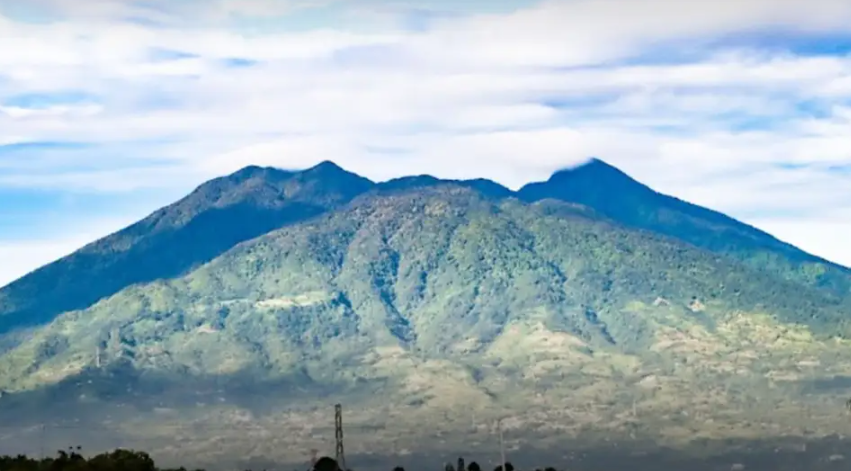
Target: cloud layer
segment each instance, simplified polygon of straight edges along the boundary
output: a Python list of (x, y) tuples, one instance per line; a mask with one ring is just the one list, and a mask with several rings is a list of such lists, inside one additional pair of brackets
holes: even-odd
[[(454, 178), (488, 177), (514, 187), (591, 156), (600, 156), (661, 191), (732, 214), (819, 255), (851, 265), (851, 197), (851, 55), (851, 3), (843, 0), (757, 0), (717, 3), (664, 0), (565, 0), (539, 3), (467, 2), (464, 8), (446, 9), (447, 2), (366, 1), (201, 1), (39, 0), (25, 11), (0, 8), (0, 104), (0, 189), (10, 193), (34, 190), (132, 200), (152, 191), (181, 192), (208, 178), (252, 164), (303, 168), (326, 158), (377, 180), (419, 172)], [(4, 265), (6, 281), (45, 261), (20, 254)], [(80, 227), (42, 242), (69, 251), (80, 243)], [(82, 217), (117, 221), (114, 209), (101, 212), (79, 208)], [(0, 236), (0, 256), (14, 244)], [(41, 219), (35, 210), (31, 222), (17, 220), (18, 229)], [(0, 232), (11, 223), (0, 210)]]

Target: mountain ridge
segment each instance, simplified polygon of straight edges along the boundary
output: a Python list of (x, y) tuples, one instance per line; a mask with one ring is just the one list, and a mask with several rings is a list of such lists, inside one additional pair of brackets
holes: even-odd
[[(86, 307), (104, 297), (136, 283), (177, 276), (200, 263), (210, 260), (238, 243), (260, 235), (282, 225), (314, 216), (348, 201), (357, 194), (374, 186), (369, 180), (344, 171), (329, 161), (300, 172), (293, 172), (265, 167), (249, 166), (230, 175), (205, 182), (179, 201), (160, 209), (138, 222), (87, 245), (73, 253), (26, 275), (0, 289), (0, 334), (24, 326), (39, 325), (62, 312)], [(33, 306), (36, 301), (42, 304), (38, 309)]]
[[(719, 299), (728, 311), (760, 312), (763, 300), (768, 300), (779, 322), (811, 324), (813, 331), (829, 338), (842, 331), (847, 304), (831, 304), (817, 288), (807, 288), (737, 265), (736, 261), (660, 235), (632, 231), (581, 212), (553, 212), (538, 204), (529, 207), (514, 199), (496, 200), (465, 186), (447, 184), (387, 195), (365, 193), (340, 210), (280, 228), (239, 244), (180, 278), (132, 286), (85, 309), (61, 316), (62, 323), (37, 335), (23, 346), (39, 350), (45, 341), (53, 352), (46, 357), (83, 354), (91, 366), (96, 346), (124, 359), (123, 343), (132, 348), (195, 329), (212, 334), (225, 326), (240, 311), (242, 328), (255, 329), (253, 312), (305, 311), (285, 322), (304, 322), (328, 341), (355, 342), (345, 347), (354, 350), (371, 345), (413, 345), (434, 353), (454, 348), (446, 341), (463, 342), (463, 338), (445, 337), (447, 321), (477, 329), (479, 342), (487, 344), (501, 334), (504, 323), (544, 301), (547, 310), (576, 310), (565, 318), (541, 317), (549, 328), (573, 333), (593, 347), (629, 345), (637, 319), (626, 320), (617, 312), (633, 300), (648, 305), (661, 298), (676, 304), (697, 319)], [(438, 269), (455, 282), (431, 288), (433, 301), (442, 308), (427, 308), (419, 321), (412, 317), (430, 280), (440, 276)], [(83, 322), (92, 327), (91, 314), (102, 324), (73, 342), (54, 340), (67, 323)], [(312, 351), (322, 355), (324, 344), (294, 342), (297, 355)], [(147, 318), (167, 323), (163, 329), (123, 330), (129, 326), (145, 324)], [(289, 324), (277, 324), (274, 335), (291, 336)], [(217, 362), (215, 354), (194, 368), (211, 368)], [(519, 305), (502, 303), (516, 289)], [(316, 320), (297, 320), (310, 311), (319, 316)], [(488, 314), (462, 321), (458, 320), (482, 310)], [(21, 364), (24, 378), (34, 365)], [(240, 333), (232, 341), (248, 341), (249, 336)], [(460, 298), (446, 305), (452, 291)], [(558, 264), (549, 258), (561, 252)], [(126, 359), (143, 361), (134, 353)], [(329, 322), (321, 321), (328, 308)], [(568, 280), (579, 285), (568, 289)], [(690, 306), (697, 301), (705, 307)]]
[[(595, 158), (581, 165), (556, 171), (547, 181), (530, 183), (515, 191), (487, 179), (446, 180), (427, 175), (397, 178), (377, 183), (348, 171), (328, 160), (302, 171), (288, 171), (270, 167), (248, 166), (229, 175), (208, 181), (177, 202), (156, 211), (142, 220), (86, 246), (70, 255), (38, 269), (0, 289), (0, 334), (25, 326), (41, 324), (61, 312), (85, 307), (102, 298), (134, 283), (171, 278), (224, 252), (238, 243), (261, 235), (283, 225), (309, 218), (340, 206), (369, 191), (389, 192), (409, 190), (416, 187), (452, 184), (473, 188), (492, 198), (518, 198), (529, 203), (550, 198), (584, 206), (599, 215), (628, 226), (664, 234), (709, 250), (731, 256), (761, 269), (783, 271), (785, 278), (828, 289), (832, 294), (843, 297), (851, 293), (851, 269), (807, 253), (760, 230), (717, 212), (658, 193), (602, 160)], [(184, 247), (203, 247), (190, 254), (160, 254), (163, 249), (180, 245)], [(37, 298), (42, 306), (34, 312), (32, 302)], [(53, 298), (55, 307), (45, 308), (43, 304)], [(125, 257), (123, 263), (109, 258)], [(212, 232), (226, 232), (217, 238)]]
[(660, 193), (637, 181), (619, 169), (596, 157), (585, 164), (557, 171), (547, 181), (527, 184), (516, 193), (524, 201), (535, 201), (545, 198), (554, 198), (590, 207), (602, 215), (632, 227), (664, 234), (714, 252), (731, 256), (754, 267), (770, 271), (783, 271), (786, 278), (825, 288), (834, 294), (845, 297), (851, 295), (851, 269), (842, 265), (808, 253), (759, 229), (719, 212), (684, 201), (678, 198)]
[[(145, 227), (190, 227), (212, 207), (237, 208), (258, 235), (226, 240), (208, 260), (195, 259), (175, 276), (134, 283), (79, 309), (61, 312), (10, 341), (0, 355), (0, 420), (22, 430), (44, 421), (84, 423), (88, 434), (105, 427), (109, 435), (155, 441), (166, 452), (179, 435), (195, 454), (261, 453), (256, 445), (287, 432), (287, 446), (262, 451), (269, 456), (315, 447), (317, 413), (332, 397), (352, 411), (346, 422), (360, 431), (353, 446), (373, 450), (392, 440), (417, 449), (442, 450), (448, 442), (484, 444), (480, 428), (470, 426), (471, 413), (484, 422), (510, 416), (514, 429), (555, 450), (566, 436), (578, 440), (648, 440), (669, 446), (704, 439), (727, 440), (750, 436), (802, 436), (851, 432), (847, 418), (835, 412), (851, 369), (851, 302), (834, 287), (800, 275), (795, 262), (769, 244), (744, 253), (734, 236), (730, 245), (711, 245), (722, 233), (746, 238), (748, 229), (731, 222), (730, 227), (671, 210), (665, 197), (652, 196), (629, 181), (613, 187), (593, 172), (572, 185), (543, 186), (520, 195), (488, 180), (447, 181), (425, 176), (374, 183), (327, 163), (298, 173), (250, 166), (210, 185), (193, 197), (202, 201), (148, 220)], [(158, 261), (186, 247), (168, 238)], [(252, 221), (266, 205), (281, 218)], [(208, 228), (233, 223), (233, 218), (213, 218)], [(824, 266), (822, 273), (838, 279), (843, 273)], [(764, 248), (776, 258), (755, 259)], [(569, 172), (557, 178), (577, 179)]]

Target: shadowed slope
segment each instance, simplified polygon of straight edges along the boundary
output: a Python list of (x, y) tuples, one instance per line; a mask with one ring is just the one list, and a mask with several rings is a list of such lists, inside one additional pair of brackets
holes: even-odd
[(0, 334), (21, 327), (41, 324), (49, 321), (62, 312), (84, 308), (133, 284), (178, 276), (197, 266), (214, 258), (240, 242), (256, 237), (284, 225), (312, 217), (345, 203), (373, 186), (369, 180), (347, 172), (328, 161), (303, 171), (292, 172), (269, 168), (248, 167), (228, 176), (212, 180), (202, 185), (185, 198), (116, 233), (90, 244), (76, 252), (29, 274), (0, 290)]
[(528, 184), (519, 190), (518, 195), (521, 199), (531, 202), (549, 198), (585, 205), (605, 216), (626, 225), (673, 237), (714, 252), (734, 257), (757, 269), (782, 276), (787, 279), (824, 288), (833, 293), (844, 296), (851, 292), (851, 270), (807, 253), (764, 232), (720, 213), (657, 192), (633, 179), (618, 169), (598, 159), (575, 168), (556, 172), (548, 181)]

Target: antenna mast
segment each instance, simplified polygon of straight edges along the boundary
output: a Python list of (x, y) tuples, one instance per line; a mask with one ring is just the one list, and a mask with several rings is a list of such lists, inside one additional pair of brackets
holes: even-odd
[(343, 440), (342, 415), (342, 408), (341, 404), (335, 404), (335, 427), (336, 449), (336, 459), (338, 466), (341, 471), (346, 471), (347, 469), (345, 462)]
[(502, 419), (497, 420), (497, 425), (499, 436), (500, 449), (501, 461), (501, 471), (506, 471), (506, 462), (504, 449), (503, 432), (501, 422), (502, 424)]

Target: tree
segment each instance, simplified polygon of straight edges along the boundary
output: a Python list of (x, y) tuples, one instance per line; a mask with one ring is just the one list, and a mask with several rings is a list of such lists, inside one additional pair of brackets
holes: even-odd
[(313, 471), (340, 471), (338, 463), (333, 459), (329, 457), (325, 456), (318, 459), (313, 468)]
[[(506, 462), (505, 465), (505, 471), (514, 471), (514, 467), (510, 462)], [(501, 464), (494, 469), (494, 471), (503, 471), (503, 468)]]

